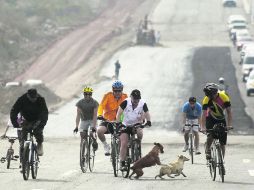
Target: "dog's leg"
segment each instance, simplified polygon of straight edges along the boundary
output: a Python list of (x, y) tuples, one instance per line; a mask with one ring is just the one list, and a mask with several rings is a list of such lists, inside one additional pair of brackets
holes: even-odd
[(137, 175), (134, 177), (137, 179), (143, 175), (145, 173), (141, 170), (143, 169), (136, 169), (136, 171), (135, 171)]
[(156, 174), (155, 179), (158, 177), (161, 177), (159, 178), (164, 179), (161, 174), (158, 175), (157, 176)]
[(173, 178), (175, 177), (171, 176), (171, 174), (167, 174), (168, 177)]
[(182, 171), (181, 174), (185, 177), (187, 177)]
[(129, 179), (133, 180), (131, 178), (134, 173), (136, 173), (134, 171), (134, 169), (129, 177)]

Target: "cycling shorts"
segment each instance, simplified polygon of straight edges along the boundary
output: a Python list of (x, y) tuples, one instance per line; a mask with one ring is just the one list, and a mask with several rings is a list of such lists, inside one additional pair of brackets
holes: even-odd
[[(186, 124), (198, 124), (198, 119), (186, 119)], [(199, 126), (193, 126), (193, 131), (198, 132), (199, 130)], [(184, 126), (184, 130), (187, 131), (189, 131), (191, 127), (189, 126)]]
[(93, 124), (93, 120), (81, 120), (79, 127), (79, 131), (81, 132), (88, 131), (90, 125), (92, 128)]

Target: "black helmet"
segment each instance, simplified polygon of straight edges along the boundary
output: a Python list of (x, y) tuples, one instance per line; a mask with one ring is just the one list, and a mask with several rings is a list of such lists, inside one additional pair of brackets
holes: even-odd
[(32, 88), (27, 91), (28, 96), (32, 98), (36, 98), (37, 96), (37, 90), (34, 88)]
[(189, 99), (189, 103), (190, 102), (196, 103), (196, 98), (194, 97), (190, 97)]
[(131, 96), (135, 99), (141, 99), (141, 94), (139, 90), (136, 89), (131, 92)]
[(208, 96), (210, 98), (214, 95), (218, 93), (218, 85), (214, 83), (207, 83), (204, 88), (203, 90), (206, 96)]

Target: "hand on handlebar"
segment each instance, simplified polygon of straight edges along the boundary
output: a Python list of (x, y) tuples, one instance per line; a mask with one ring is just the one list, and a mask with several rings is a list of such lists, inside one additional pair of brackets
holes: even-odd
[(4, 135), (0, 136), (1, 140), (2, 139), (6, 138), (6, 134), (2, 134)]
[(151, 121), (146, 121), (145, 125), (151, 127), (152, 126)]
[(103, 116), (101, 115), (100, 115), (96, 117), (98, 118), (96, 119), (101, 120), (105, 120)]
[(78, 132), (78, 128), (76, 127), (73, 131), (73, 133), (77, 133)]

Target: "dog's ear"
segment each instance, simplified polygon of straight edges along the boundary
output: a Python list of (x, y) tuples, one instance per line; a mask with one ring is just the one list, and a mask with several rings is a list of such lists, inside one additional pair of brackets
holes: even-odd
[(155, 143), (154, 141), (154, 145), (157, 145), (156, 141)]
[(184, 156), (183, 155), (179, 155), (179, 158), (182, 159), (183, 159)]

